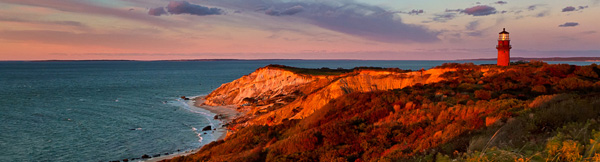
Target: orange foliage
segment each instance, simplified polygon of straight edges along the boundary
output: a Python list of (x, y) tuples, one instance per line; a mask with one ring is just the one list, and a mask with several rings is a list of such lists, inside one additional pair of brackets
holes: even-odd
[[(214, 142), (206, 146), (199, 152), (191, 156), (174, 160), (220, 161), (220, 158), (239, 159), (247, 158), (251, 161), (372, 161), (386, 159), (396, 161), (433, 150), (449, 155), (456, 150), (465, 149), (467, 144), (448, 145), (456, 139), (514, 115), (513, 112), (528, 108), (532, 105), (538, 105), (545, 97), (539, 98), (540, 101), (532, 102), (537, 96), (576, 91), (587, 91), (600, 90), (598, 75), (600, 71), (597, 66), (581, 67), (569, 65), (550, 65), (536, 62), (531, 64), (522, 64), (510, 67), (504, 72), (486, 76), (482, 75), (481, 67), (469, 64), (444, 64), (443, 66), (461, 68), (458, 70), (444, 75), (448, 80), (437, 83), (381, 92), (351, 93), (333, 100), (307, 118), (287, 121), (282, 124), (270, 126), (251, 126), (240, 129), (225, 141)], [(566, 143), (559, 149), (579, 149), (575, 144)], [(565, 157), (565, 159), (576, 159), (579, 157)]]

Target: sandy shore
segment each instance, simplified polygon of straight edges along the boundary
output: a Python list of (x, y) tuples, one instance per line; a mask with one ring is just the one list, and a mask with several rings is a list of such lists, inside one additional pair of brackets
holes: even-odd
[[(237, 111), (235, 106), (208, 106), (203, 104), (205, 101), (205, 96), (199, 96), (192, 99), (192, 105), (195, 107), (207, 110), (211, 112), (220, 116), (219, 120), (224, 124), (226, 124), (230, 122), (241, 114), (241, 113)], [(166, 155), (154, 158), (152, 158), (142, 161), (151, 162), (156, 162), (174, 158), (177, 157), (190, 155), (200, 150), (200, 148), (190, 151), (175, 153), (170, 155)], [(227, 134), (227, 129), (224, 127), (218, 127), (214, 134), (220, 136), (213, 141), (221, 140), (225, 138)]]

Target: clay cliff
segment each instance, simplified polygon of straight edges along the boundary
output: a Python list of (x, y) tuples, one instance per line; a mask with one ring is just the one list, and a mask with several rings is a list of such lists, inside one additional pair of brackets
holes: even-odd
[(600, 66), (595, 64), (584, 66), (533, 62), (529, 63), (514, 63), (507, 67), (502, 66), (447, 63), (426, 71), (405, 71), (397, 69), (367, 68), (343, 69), (303, 69), (280, 66), (268, 66), (221, 87), (208, 97), (208, 104), (238, 104), (238, 110), (248, 112), (229, 124), (227, 128), (235, 130), (223, 140), (212, 142), (193, 155), (175, 158), (171, 161), (598, 161), (600, 153), (597, 149), (600, 133), (594, 129), (600, 128)]
[(210, 105), (235, 105), (253, 115), (245, 115), (250, 117), (246, 123), (251, 124), (274, 124), (279, 123), (283, 120), (294, 119), (301, 119), (308, 116), (325, 105), (330, 101), (343, 95), (355, 92), (363, 92), (382, 91), (402, 88), (419, 84), (423, 85), (438, 82), (444, 79), (440, 75), (450, 71), (457, 70), (453, 68), (436, 68), (428, 70), (412, 71), (404, 71), (397, 69), (373, 69), (365, 68), (342, 72), (332, 75), (313, 75), (294, 72), (294, 68), (277, 65), (271, 65), (259, 69), (252, 73), (232, 82), (224, 84), (207, 96), (205, 104)]

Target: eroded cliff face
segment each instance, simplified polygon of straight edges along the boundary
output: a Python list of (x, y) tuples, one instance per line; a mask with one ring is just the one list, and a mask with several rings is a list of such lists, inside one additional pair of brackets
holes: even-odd
[[(246, 124), (275, 124), (287, 119), (301, 119), (310, 115), (325, 105), (331, 100), (352, 92), (368, 92), (373, 91), (397, 89), (418, 84), (426, 84), (438, 82), (444, 79), (439, 76), (446, 72), (457, 70), (452, 68), (438, 69), (431, 69), (426, 71), (400, 72), (388, 70), (357, 70), (339, 75), (327, 76), (301, 75), (281, 68), (267, 66), (232, 82), (223, 85), (206, 97), (207, 102), (204, 104), (213, 105), (235, 105), (247, 108), (250, 116)], [(291, 99), (282, 99), (291, 96)]]
[(403, 73), (384, 71), (361, 70), (344, 75), (322, 88), (304, 97), (298, 99), (286, 105), (281, 108), (263, 115), (259, 116), (251, 122), (255, 124), (275, 124), (285, 119), (300, 119), (305, 118), (324, 106), (330, 101), (343, 95), (354, 92), (368, 92), (373, 91), (397, 89), (415, 85), (418, 84), (427, 84), (441, 81), (440, 75), (448, 71), (452, 71), (455, 69), (433, 69), (421, 72), (413, 72)]
[[(256, 70), (256, 71), (232, 82), (224, 84), (206, 96), (206, 101), (204, 104), (213, 106), (226, 105), (233, 105), (240, 106), (251, 100), (257, 100), (259, 101), (268, 99), (275, 96), (286, 95), (296, 92), (296, 93), (301, 92), (310, 91), (311, 88), (324, 81), (328, 83), (331, 79), (327, 77), (323, 76), (299, 75), (292, 72), (280, 68), (267, 66)], [(248, 99), (245, 102), (244, 99)]]

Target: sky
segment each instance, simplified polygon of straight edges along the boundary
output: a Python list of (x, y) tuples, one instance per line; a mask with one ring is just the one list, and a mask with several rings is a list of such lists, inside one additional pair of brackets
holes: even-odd
[(192, 0), (180, 1), (158, 0), (0, 0), (0, 60), (169, 60), (192, 59), (351, 59), (374, 60), (444, 60), (486, 58), (495, 58), (498, 34), (504, 27), (510, 34), (512, 48), (510, 57), (600, 57), (600, 0), (509, 0), (495, 1), (473, 0), (250, 0)]

